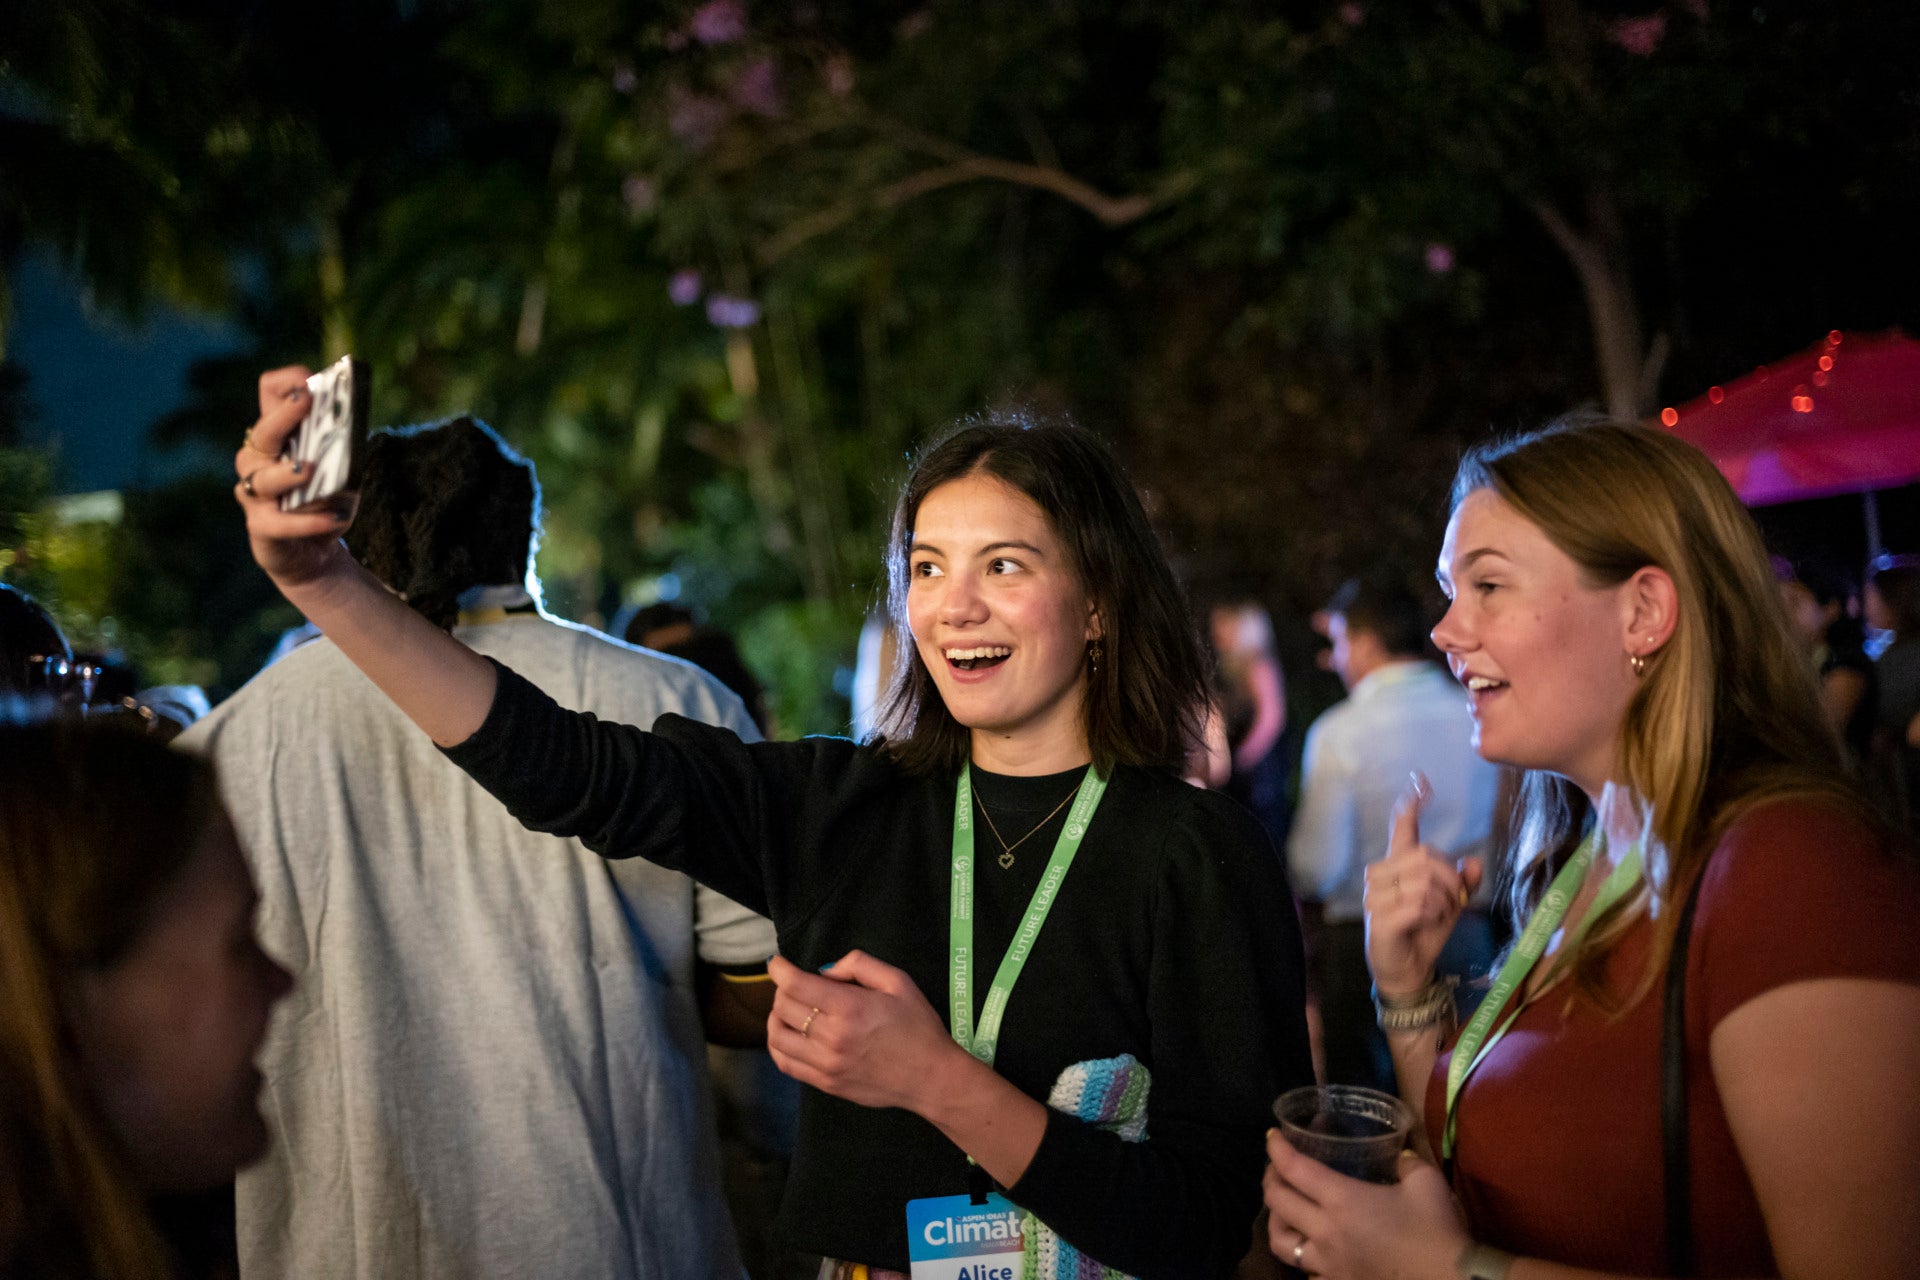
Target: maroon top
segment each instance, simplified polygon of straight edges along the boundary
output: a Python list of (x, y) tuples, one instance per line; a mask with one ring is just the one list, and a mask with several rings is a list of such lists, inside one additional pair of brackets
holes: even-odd
[[(1570, 1009), (1564, 986), (1527, 1006), (1464, 1084), (1457, 1111), (1454, 1184), (1475, 1239), (1515, 1253), (1605, 1271), (1658, 1276), (1664, 1269), (1660, 1062), (1661, 991), (1657, 981), (1651, 993), (1616, 1022), (1583, 1001)], [(1836, 977), (1884, 979), (1920, 985), (1920, 873), (1881, 852), (1867, 827), (1832, 810), (1798, 802), (1775, 802), (1745, 815), (1729, 829), (1710, 862), (1699, 900), (1688, 962), (1686, 1003), (1693, 1212), (1698, 1272), (1704, 1276), (1777, 1275), (1759, 1205), (1736, 1149), (1711, 1072), (1708, 1038), (1722, 1019), (1752, 997), (1795, 982)], [(1651, 940), (1651, 924), (1643, 917), (1614, 946), (1605, 969), (1609, 985), (1624, 992), (1641, 975)], [(1441, 1054), (1429, 1084), (1424, 1115), (1436, 1152), (1444, 1122), (1448, 1053)]]

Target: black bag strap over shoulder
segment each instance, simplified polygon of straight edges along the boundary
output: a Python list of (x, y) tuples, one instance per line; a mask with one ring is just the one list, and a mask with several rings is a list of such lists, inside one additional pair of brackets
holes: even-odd
[(1704, 863), (1689, 887), (1677, 925), (1665, 976), (1662, 1033), (1662, 1127), (1667, 1275), (1687, 1278), (1695, 1274), (1694, 1247), (1691, 1216), (1690, 1160), (1687, 1098), (1686, 977), (1690, 936), (1705, 868)]

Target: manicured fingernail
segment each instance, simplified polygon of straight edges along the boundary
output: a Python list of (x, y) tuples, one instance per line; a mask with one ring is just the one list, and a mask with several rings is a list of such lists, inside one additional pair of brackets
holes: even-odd
[(821, 966), (820, 967), (819, 972), (826, 973), (832, 970), (837, 962), (830, 962)]

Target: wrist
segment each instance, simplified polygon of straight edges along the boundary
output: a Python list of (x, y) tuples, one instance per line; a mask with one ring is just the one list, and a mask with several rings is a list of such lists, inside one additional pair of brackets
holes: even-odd
[(944, 1131), (961, 1122), (982, 1072), (991, 1074), (991, 1070), (950, 1038), (943, 1037), (941, 1044), (923, 1070), (915, 1072), (915, 1094), (906, 1108)]
[(306, 613), (311, 608), (323, 610), (352, 586), (363, 570), (347, 549), (343, 539), (336, 538), (306, 564), (301, 565), (296, 576), (274, 576), (275, 585), (289, 601)]
[(1375, 986), (1373, 994), (1377, 1023), (1387, 1033), (1419, 1031), (1438, 1025), (1451, 1023), (1455, 1015), (1455, 987), (1458, 979), (1451, 976), (1444, 979), (1436, 978), (1424, 986), (1405, 994), (1389, 993)]
[(1436, 970), (1430, 967), (1421, 974), (1397, 974), (1376, 976), (1373, 985), (1374, 999), (1400, 1000), (1423, 994), (1436, 982)]

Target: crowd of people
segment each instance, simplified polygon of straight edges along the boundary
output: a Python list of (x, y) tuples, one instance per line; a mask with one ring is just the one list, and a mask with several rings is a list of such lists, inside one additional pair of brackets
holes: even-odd
[[(43, 610), (0, 588), (7, 681), (27, 696), (0, 741), (0, 1275), (150, 1277), (221, 1273), (170, 1222), (167, 1197), (233, 1184), (231, 1254), (242, 1276), (701, 1276), (883, 1280), (920, 1269), (969, 1213), (1010, 1225), (987, 1277), (1257, 1277), (1905, 1276), (1920, 1253), (1909, 1188), (1920, 1174), (1920, 890), (1905, 797), (1920, 733), (1920, 561), (1876, 563), (1861, 600), (1810, 565), (1770, 561), (1751, 519), (1704, 455), (1656, 429), (1564, 424), (1471, 450), (1434, 530), (1445, 615), (1432, 618), (1402, 568), (1375, 565), (1341, 587), (1319, 618), (1346, 697), (1307, 728), (1294, 794), (1286, 684), (1265, 611), (1230, 598), (1194, 614), (1122, 469), (1096, 437), (1070, 424), (1005, 414), (963, 421), (917, 455), (884, 546), (887, 603), (862, 651), (881, 658), (854, 737), (767, 741), (759, 688), (726, 638), (671, 607), (620, 620), (628, 644), (545, 615), (528, 569), (540, 518), (532, 468), (472, 418), (373, 436), (361, 491), (294, 513), (277, 502), (305, 479), (280, 446), (306, 408), (305, 369), (264, 374), (258, 415), (235, 454), (236, 494), (256, 561), (310, 624), (298, 643), (172, 743), (136, 698), (116, 716), (79, 715), (74, 659)], [(1393, 1181), (1361, 1181), (1314, 1161), (1273, 1128), (1275, 1098), (1318, 1080), (1396, 1093), (1416, 1124)], [(748, 1071), (723, 1111), (769, 1109), (784, 1182), (770, 1247), (734, 1230), (708, 1063), (711, 1044), (757, 1047), (797, 1093), (797, 1115)], [(1876, 663), (1864, 628), (1894, 633)]]

